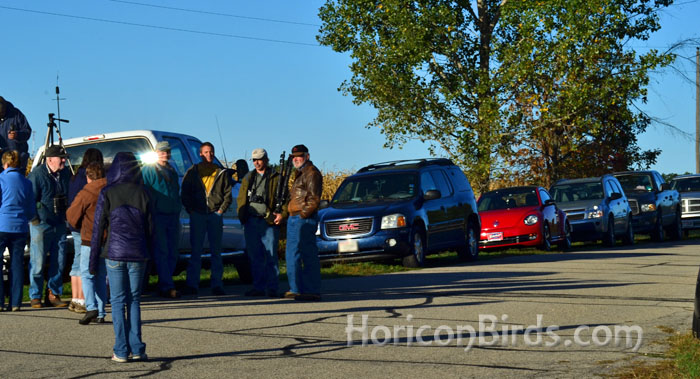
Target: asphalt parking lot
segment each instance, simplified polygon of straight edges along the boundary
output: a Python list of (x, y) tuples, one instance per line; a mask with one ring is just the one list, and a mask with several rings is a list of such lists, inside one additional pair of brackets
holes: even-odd
[[(76, 322), (81, 316), (62, 309), (29, 309), (26, 304), (21, 312), (0, 312), (2, 377), (190, 377), (464, 377), (575, 377), (605, 375), (636, 360), (653, 360), (648, 354), (663, 351), (664, 327), (684, 332), (690, 329), (695, 282), (700, 264), (700, 241), (694, 240), (596, 250), (505, 258), (469, 264), (368, 277), (324, 280), (323, 302), (303, 303), (283, 299), (249, 298), (242, 296), (246, 286), (228, 286), (229, 297), (216, 298), (204, 295), (171, 301), (145, 296), (142, 303), (143, 335), (150, 361), (121, 364), (110, 362), (113, 333), (111, 323), (81, 326)], [(362, 318), (366, 316), (366, 343), (363, 347)], [(613, 337), (618, 331), (619, 339), (616, 345)]]

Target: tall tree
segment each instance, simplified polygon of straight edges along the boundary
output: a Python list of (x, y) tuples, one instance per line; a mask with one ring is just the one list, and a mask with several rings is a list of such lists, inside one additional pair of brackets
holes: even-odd
[(468, 0), (329, 0), (321, 9), (319, 15), (323, 22), (318, 39), (320, 43), (352, 55), (352, 78), (341, 85), (340, 90), (353, 97), (356, 103), (368, 103), (377, 109), (377, 116), (368, 126), (379, 127), (387, 139), (387, 146), (401, 145), (411, 138), (429, 142), (432, 149), (440, 148), (465, 169), (477, 191), (488, 190), (491, 178), (546, 179), (567, 175), (568, 170), (581, 174), (607, 164), (581, 155), (586, 150), (602, 155), (606, 139), (616, 143), (608, 155), (628, 164), (639, 162), (641, 156), (653, 159), (653, 153), (636, 155), (625, 152), (649, 121), (630, 110), (630, 102), (644, 95), (648, 70), (667, 62), (668, 57), (654, 52), (639, 57), (624, 48), (626, 40), (644, 37), (658, 28), (657, 9), (668, 4), (666, 0), (552, 0), (546, 1)]

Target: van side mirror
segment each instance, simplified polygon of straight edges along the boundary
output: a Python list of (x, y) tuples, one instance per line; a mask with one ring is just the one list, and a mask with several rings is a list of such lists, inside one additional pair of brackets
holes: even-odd
[(617, 200), (621, 198), (622, 198), (622, 194), (618, 193), (612, 193), (610, 196), (610, 200)]
[(319, 204), (319, 209), (324, 209), (329, 207), (329, 201), (327, 200), (321, 200)]
[(428, 190), (423, 196), (424, 200), (432, 200), (441, 198), (441, 194), (439, 190)]

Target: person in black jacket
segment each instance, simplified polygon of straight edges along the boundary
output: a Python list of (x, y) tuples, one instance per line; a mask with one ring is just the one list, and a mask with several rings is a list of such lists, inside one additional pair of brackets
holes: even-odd
[(91, 242), (90, 263), (90, 273), (94, 275), (98, 270), (98, 257), (105, 258), (107, 272), (110, 289), (110, 297), (115, 338), (112, 360), (116, 362), (126, 362), (130, 354), (133, 360), (144, 360), (146, 356), (141, 334), (140, 299), (146, 267), (146, 262), (150, 258), (153, 225), (152, 216), (152, 207), (148, 193), (144, 186), (141, 171), (138, 163), (132, 152), (118, 152), (115, 157), (107, 173), (107, 185), (101, 191), (97, 201)]
[(29, 157), (27, 140), (31, 137), (32, 130), (24, 114), (11, 103), (0, 96), (0, 150), (6, 151), (13, 150), (18, 151), (20, 159), (20, 164), (18, 168), (20, 172), (24, 172)]
[(204, 142), (200, 148), (201, 162), (190, 167), (184, 176), (181, 188), (181, 199), (183, 205), (190, 216), (190, 232), (191, 254), (187, 269), (186, 287), (182, 292), (189, 295), (197, 295), (199, 286), (201, 266), (201, 257), (205, 235), (209, 241), (211, 260), (211, 282), (212, 294), (216, 296), (225, 295), (223, 288), (223, 266), (221, 257), (223, 228), (223, 214), (232, 203), (232, 184), (231, 176), (226, 169), (214, 163), (214, 146), (208, 142)]

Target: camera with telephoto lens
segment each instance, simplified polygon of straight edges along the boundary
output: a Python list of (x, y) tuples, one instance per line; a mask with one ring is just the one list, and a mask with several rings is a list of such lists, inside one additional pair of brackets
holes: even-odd
[(257, 195), (252, 195), (250, 198), (250, 202), (253, 203), (265, 203), (265, 200), (263, 196)]
[(53, 198), (53, 207), (54, 213), (58, 215), (60, 214), (64, 214), (68, 208), (67, 203), (67, 197), (64, 195), (58, 195)]

